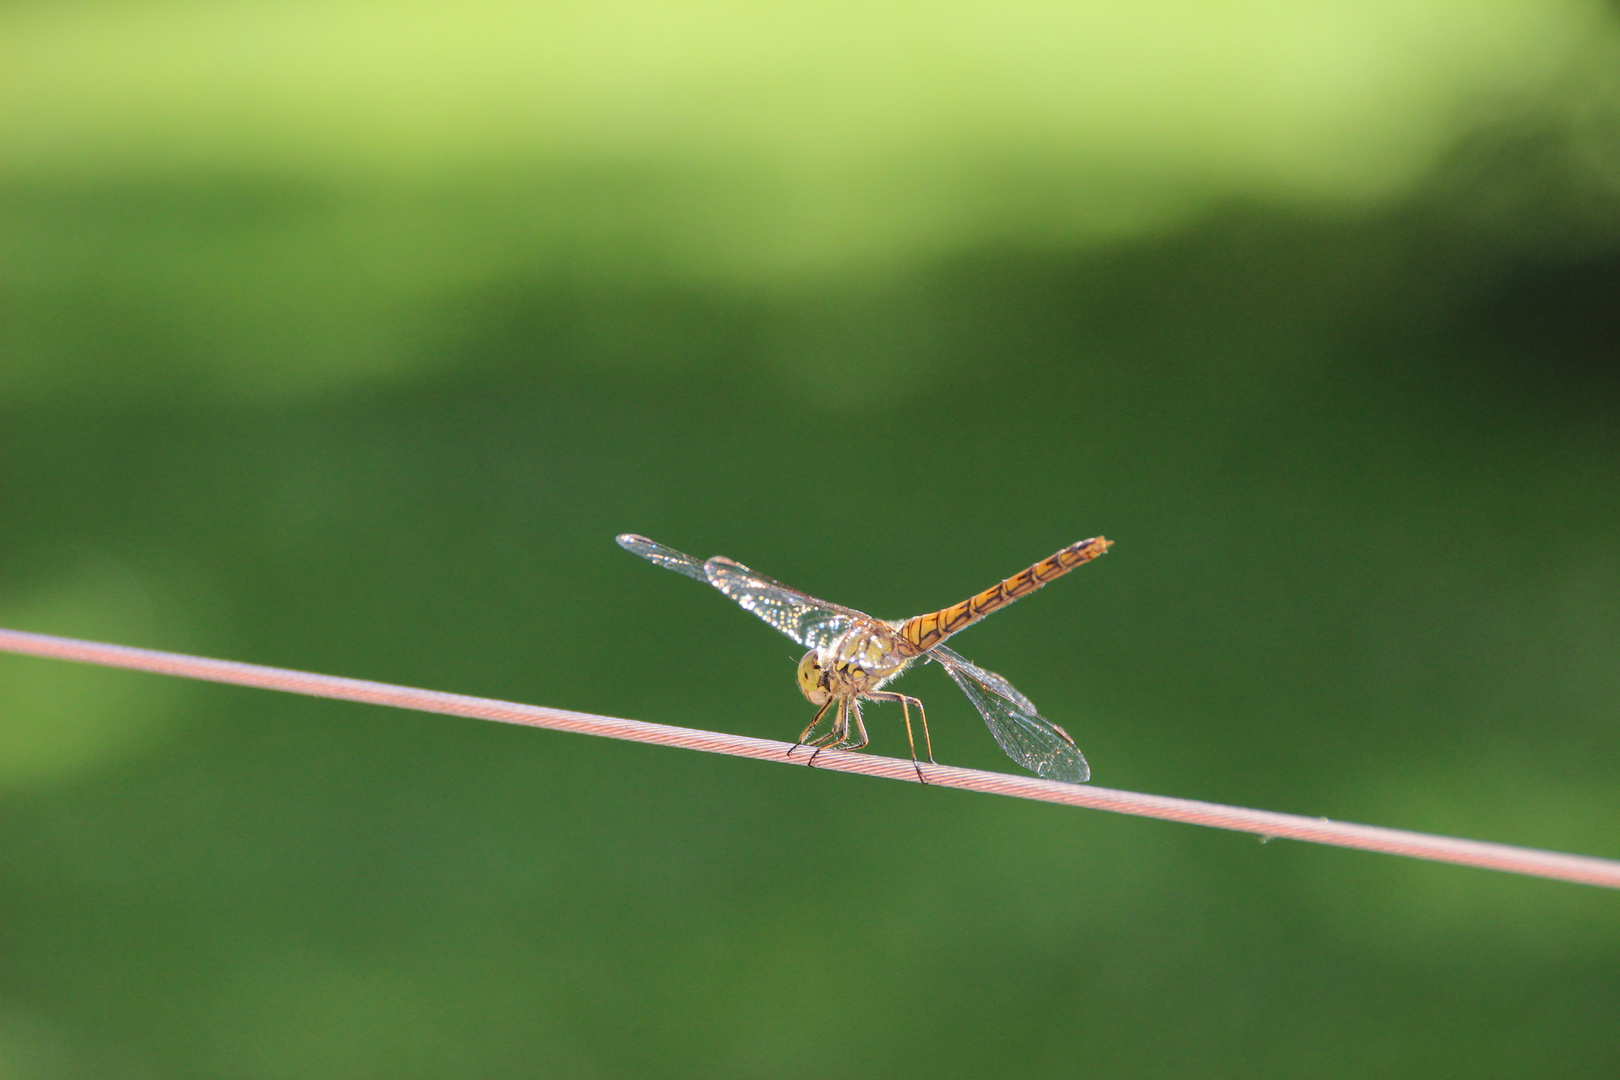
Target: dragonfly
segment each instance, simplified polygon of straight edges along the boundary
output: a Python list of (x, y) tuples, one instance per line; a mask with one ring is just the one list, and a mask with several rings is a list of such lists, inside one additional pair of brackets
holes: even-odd
[[(809, 764), (824, 749), (860, 750), (869, 742), (861, 711), (861, 701), (900, 703), (917, 779), (926, 784), (911, 726), (910, 709), (917, 708), (928, 762), (934, 763), (924, 707), (919, 698), (883, 689), (916, 663), (938, 662), (981, 714), (998, 744), (1009, 757), (1038, 776), (1078, 784), (1089, 780), (1090, 768), (1073, 739), (1062, 727), (1040, 716), (1035, 706), (1003, 677), (979, 667), (944, 645), (945, 640), (990, 614), (1105, 553), (1112, 543), (1101, 536), (1076, 542), (992, 587), (950, 607), (904, 620), (881, 620), (857, 610), (817, 599), (722, 556), (703, 561), (639, 535), (626, 533), (615, 538), (621, 547), (659, 566), (710, 585), (808, 650), (798, 663), (797, 680), (801, 692), (818, 710), (787, 756), (804, 746), (811, 749)], [(812, 740), (812, 734), (831, 710), (833, 717), (829, 730)]]

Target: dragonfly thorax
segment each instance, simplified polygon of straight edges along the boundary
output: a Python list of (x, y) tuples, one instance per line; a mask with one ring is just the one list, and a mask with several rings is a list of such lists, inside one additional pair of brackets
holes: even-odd
[(820, 706), (835, 698), (851, 698), (874, 691), (900, 674), (909, 660), (873, 635), (852, 633), (831, 648), (824, 650), (812, 649), (801, 658), (797, 674), (800, 689), (811, 703)]

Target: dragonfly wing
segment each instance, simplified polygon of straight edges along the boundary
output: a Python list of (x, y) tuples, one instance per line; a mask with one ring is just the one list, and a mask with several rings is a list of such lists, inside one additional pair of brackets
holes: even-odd
[(703, 565), (708, 581), (746, 610), (750, 611), (806, 648), (821, 650), (835, 642), (853, 627), (859, 625), (882, 626), (861, 612), (816, 599), (726, 558), (716, 556)]
[(1001, 677), (977, 667), (953, 653), (942, 656), (938, 647), (931, 651), (984, 718), (993, 736), (1008, 756), (1040, 777), (1074, 783), (1085, 783), (1089, 778), (1089, 766), (1070, 736), (1062, 728), (1038, 715), (1033, 706)]
[(928, 655), (939, 658), (941, 662), (955, 666), (993, 692), (1031, 714), (1039, 712), (1035, 706), (1003, 677), (979, 667), (945, 646), (935, 646)]
[(709, 583), (701, 561), (683, 553), (636, 534), (623, 534), (616, 537), (616, 542), (627, 551), (640, 556), (657, 565), (703, 582)]
[(797, 642), (810, 648), (821, 649), (839, 639), (852, 627), (859, 625), (885, 630), (885, 626), (858, 611), (818, 600), (726, 558), (716, 557), (706, 563), (638, 534), (623, 534), (615, 538), (621, 547), (657, 565), (711, 585)]

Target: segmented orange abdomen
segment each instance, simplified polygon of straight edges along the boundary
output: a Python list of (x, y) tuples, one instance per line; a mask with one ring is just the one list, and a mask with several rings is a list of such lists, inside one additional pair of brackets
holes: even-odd
[(920, 653), (941, 643), (947, 638), (996, 610), (1031, 592), (1080, 565), (1106, 552), (1111, 543), (1101, 536), (1077, 542), (996, 585), (954, 606), (907, 620), (898, 630), (899, 635)]

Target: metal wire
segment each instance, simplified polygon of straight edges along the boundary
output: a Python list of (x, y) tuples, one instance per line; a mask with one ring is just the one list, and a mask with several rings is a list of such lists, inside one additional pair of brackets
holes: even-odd
[[(217, 682), (438, 713), (802, 765), (810, 758), (802, 749), (790, 759), (788, 743), (221, 660), (0, 629), (0, 651), (124, 668)], [(1620, 889), (1620, 861), (1567, 854), (1159, 796), (926, 763), (921, 768), (929, 784), (1252, 833)], [(815, 767), (917, 783), (912, 761), (829, 749), (817, 757)]]

